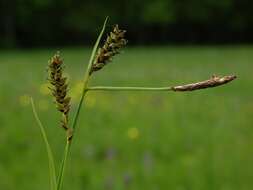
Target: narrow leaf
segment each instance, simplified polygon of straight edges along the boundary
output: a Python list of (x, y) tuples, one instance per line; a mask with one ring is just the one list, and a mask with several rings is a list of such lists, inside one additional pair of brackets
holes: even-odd
[(31, 102), (32, 108), (34, 116), (39, 127), (40, 127), (40, 131), (42, 135), (44, 142), (45, 143), (48, 157), (49, 164), (49, 168), (50, 180), (51, 190), (56, 190), (56, 176), (55, 169), (54, 158), (52, 152), (47, 136), (45, 129), (41, 121), (40, 120), (35, 107), (34, 102), (32, 96), (30, 100)]

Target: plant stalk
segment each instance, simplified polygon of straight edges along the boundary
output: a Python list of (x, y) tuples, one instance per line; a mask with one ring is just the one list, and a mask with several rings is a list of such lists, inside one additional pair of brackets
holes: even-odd
[(221, 77), (213, 75), (210, 79), (193, 83), (180, 85), (168, 87), (120, 87), (104, 86), (100, 86), (90, 87), (84, 90), (103, 91), (173, 91), (177, 92), (192, 91), (204, 89), (209, 88), (217, 87), (228, 83), (236, 79), (237, 77), (234, 75), (229, 75)]
[(172, 87), (121, 87), (105, 86), (95, 86), (93, 87), (89, 87), (85, 90), (92, 91), (171, 91), (173, 90)]
[[(90, 74), (89, 74), (91, 70), (94, 58), (98, 48), (98, 46), (104, 32), (108, 18), (109, 17), (107, 17), (104, 22), (103, 27), (101, 31), (93, 48), (92, 53), (90, 57), (88, 65), (84, 75), (83, 86), (82, 94), (77, 108), (76, 113), (73, 120), (71, 128), (73, 131), (73, 136), (75, 131), (78, 119), (84, 98), (87, 92), (87, 88), (90, 76)], [(61, 165), (57, 186), (57, 190), (61, 190), (62, 188), (64, 173), (66, 165), (67, 160), (69, 155), (71, 145), (71, 141), (72, 139), (69, 140), (67, 139), (64, 152), (63, 159)]]

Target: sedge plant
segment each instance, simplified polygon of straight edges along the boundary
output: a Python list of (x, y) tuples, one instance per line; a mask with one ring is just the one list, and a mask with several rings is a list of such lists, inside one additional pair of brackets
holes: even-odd
[(63, 70), (63, 61), (61, 58), (59, 53), (56, 53), (49, 61), (48, 69), (49, 75), (48, 79), (50, 83), (50, 87), (57, 109), (61, 114), (60, 125), (61, 128), (66, 131), (65, 149), (64, 150), (62, 159), (58, 174), (56, 174), (55, 162), (52, 149), (49, 143), (45, 128), (42, 123), (37, 113), (33, 99), (31, 97), (31, 103), (34, 115), (39, 127), (46, 146), (49, 164), (49, 173), (51, 190), (61, 190), (63, 186), (65, 168), (70, 152), (72, 142), (77, 125), (82, 105), (86, 95), (90, 91), (158, 91), (185, 92), (220, 86), (225, 84), (237, 78), (235, 75), (230, 75), (221, 77), (213, 75), (210, 79), (194, 83), (181, 85), (162, 87), (125, 87), (103, 86), (89, 86), (89, 81), (95, 72), (100, 70), (109, 63), (111, 62), (114, 56), (120, 53), (120, 51), (127, 43), (125, 36), (126, 31), (120, 29), (118, 25), (115, 25), (112, 31), (108, 35), (102, 47), (98, 47), (106, 27), (107, 21), (107, 17), (105, 22), (93, 48), (88, 64), (84, 74), (82, 92), (77, 108), (70, 124), (69, 113), (71, 109), (71, 99), (68, 95), (68, 81), (67, 77), (64, 77)]

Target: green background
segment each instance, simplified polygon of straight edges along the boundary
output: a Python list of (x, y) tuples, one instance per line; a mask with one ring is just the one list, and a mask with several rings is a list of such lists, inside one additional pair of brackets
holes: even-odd
[[(221, 75), (236, 74), (239, 78), (231, 83), (221, 87), (188, 93), (158, 92), (147, 93), (141, 92), (88, 92), (86, 102), (81, 112), (80, 121), (67, 166), (64, 184), (64, 189), (90, 189), (94, 190), (109, 189), (143, 189), (152, 190), (163, 189), (186, 190), (252, 190), (253, 163), (252, 165), (253, 145), (252, 112), (253, 108), (251, 83), (253, 66), (251, 62), (253, 58), (251, 46), (221, 46), (157, 47), (149, 47), (127, 48), (111, 63), (102, 70), (94, 74), (91, 85), (140, 86), (169, 86), (208, 79), (213, 74)], [(31, 106), (28, 101), (29, 95), (33, 96), (40, 116), (47, 130), (58, 166), (64, 146), (65, 138), (64, 132), (59, 126), (60, 115), (56, 110), (51, 96), (47, 95), (46, 84), (47, 73), (46, 71), (47, 61), (57, 49), (38, 49), (34, 50), (0, 50), (0, 103), (1, 107), (0, 118), (0, 189), (7, 190), (44, 190), (49, 188), (48, 166), (45, 147), (38, 127), (32, 114)], [(73, 98), (71, 113), (76, 109), (77, 101), (80, 91), (80, 83), (91, 50), (86, 48), (62, 48), (61, 52), (66, 66), (65, 71), (69, 75), (70, 93)]]

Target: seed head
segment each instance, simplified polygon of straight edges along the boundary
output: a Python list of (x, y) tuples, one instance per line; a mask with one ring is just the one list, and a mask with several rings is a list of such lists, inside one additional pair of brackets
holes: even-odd
[(179, 86), (172, 87), (172, 90), (175, 91), (192, 91), (201, 89), (210, 88), (222, 85), (232, 81), (237, 78), (235, 75), (230, 75), (221, 77), (213, 75), (209, 80), (207, 80), (190, 84), (183, 85)]
[(120, 49), (124, 47), (126, 45), (127, 41), (124, 37), (125, 37), (126, 30), (120, 30), (118, 26), (119, 25), (115, 25), (112, 32), (108, 35), (103, 47), (99, 48), (96, 56), (91, 69), (90, 74), (90, 75), (95, 71), (97, 71), (101, 69), (112, 60), (113, 56), (114, 56), (119, 53), (120, 53)]
[(60, 57), (59, 51), (49, 60), (49, 64), (48, 68), (49, 72), (49, 77), (48, 79), (51, 84), (50, 89), (55, 100), (56, 106), (58, 110), (62, 113), (61, 126), (62, 127), (66, 130), (68, 129), (68, 115), (70, 108), (70, 102), (71, 98), (67, 96), (68, 86), (67, 82), (67, 78), (63, 76), (63, 61)]

